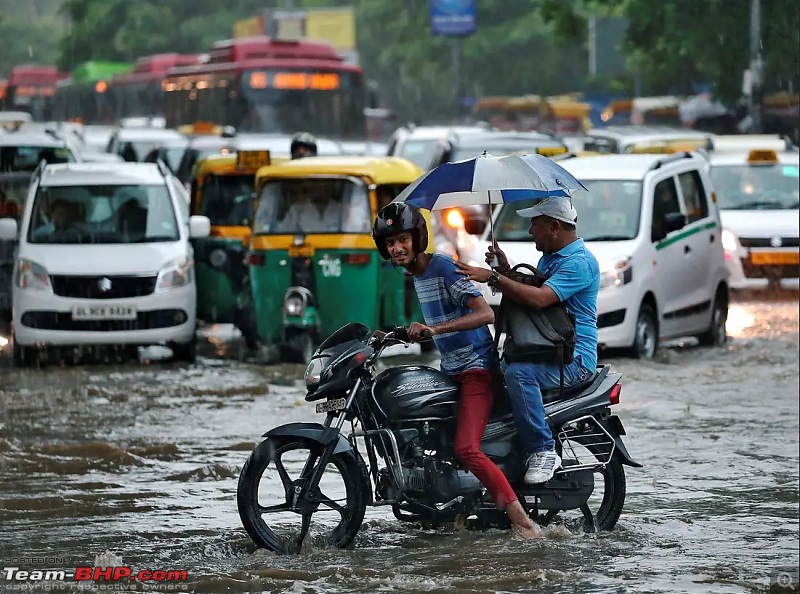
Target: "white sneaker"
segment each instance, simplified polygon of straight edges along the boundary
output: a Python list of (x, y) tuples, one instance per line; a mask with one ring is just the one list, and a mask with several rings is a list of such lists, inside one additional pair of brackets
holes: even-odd
[(544, 483), (551, 479), (556, 469), (560, 467), (562, 460), (554, 450), (548, 452), (541, 452), (533, 454), (528, 458), (527, 463), (528, 467), (524, 477), (525, 484), (537, 484)]

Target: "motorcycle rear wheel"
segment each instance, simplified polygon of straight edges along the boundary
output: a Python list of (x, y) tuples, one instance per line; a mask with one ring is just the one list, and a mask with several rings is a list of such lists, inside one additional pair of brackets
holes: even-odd
[[(313, 456), (317, 461), (324, 450), (319, 442), (298, 437), (267, 438), (254, 449), (241, 471), (237, 492), (237, 504), (241, 522), (256, 546), (284, 554), (300, 552), (297, 537), (302, 530), (303, 515), (291, 509), (296, 486), (301, 485), (305, 477), (301, 476), (306, 460)], [(368, 491), (356, 460), (346, 452), (331, 456), (318, 488), (303, 498), (314, 510), (311, 515), (315, 520), (311, 522), (306, 540), (311, 539), (315, 545), (342, 548), (350, 544), (360, 529), (366, 510)], [(269, 503), (262, 503), (261, 494), (274, 500)], [(272, 487), (261, 484), (272, 481)], [(318, 516), (326, 516), (321, 521)]]
[[(626, 483), (625, 472), (619, 456), (615, 455), (603, 468), (599, 468), (594, 471), (595, 486), (587, 504), (593, 518), (592, 525), (583, 516), (581, 510), (549, 510), (545, 513), (533, 518), (537, 523), (548, 525), (558, 515), (563, 523), (574, 523), (576, 519), (581, 523), (583, 531), (588, 532), (610, 531), (614, 528), (622, 512), (626, 495)], [(602, 496), (598, 496), (598, 492), (601, 485), (603, 490)], [(588, 451), (595, 449), (589, 446)]]

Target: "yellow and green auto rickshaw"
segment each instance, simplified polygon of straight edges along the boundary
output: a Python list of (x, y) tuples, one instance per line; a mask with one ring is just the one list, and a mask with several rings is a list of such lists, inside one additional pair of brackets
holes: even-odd
[(304, 362), (310, 359), (316, 344), (347, 322), (360, 322), (373, 329), (405, 325), (412, 319), (420, 319), (418, 302), (405, 272), (382, 260), (371, 237), (372, 225), (378, 210), (424, 172), (408, 160), (392, 157), (343, 157), (310, 157), (261, 168), (256, 179), (257, 202), (248, 257), (251, 285), (259, 334), (266, 346), (274, 348), (272, 355), (284, 361)]
[(241, 331), (249, 348), (256, 349), (258, 342), (251, 308), (247, 302), (250, 294), (248, 272), (244, 262), (246, 242), (250, 235), (256, 171), (271, 162), (269, 151), (240, 151), (236, 153), (204, 157), (196, 164), (191, 186), (191, 213), (208, 216), (212, 224), (210, 237), (193, 240), (196, 269), (197, 301), (197, 317), (203, 321), (215, 323), (234, 323)]

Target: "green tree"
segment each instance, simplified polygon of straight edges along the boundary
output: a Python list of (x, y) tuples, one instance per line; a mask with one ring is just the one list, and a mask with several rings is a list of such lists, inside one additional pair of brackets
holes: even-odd
[[(542, 17), (553, 24), (558, 35), (563, 39), (585, 41), (588, 17), (593, 14), (620, 14), (629, 20), (624, 48), (628, 55), (628, 65), (631, 71), (638, 71), (643, 78), (646, 92), (655, 93), (675, 89), (681, 92), (691, 92), (692, 82), (709, 81), (722, 99), (732, 102), (740, 97), (743, 71), (749, 66), (750, 0), (572, 0), (540, 0)], [(800, 4), (795, 0), (762, 0), (761, 34), (766, 89), (786, 89), (790, 83), (796, 88), (799, 81), (797, 65), (800, 60)]]
[(40, 65), (51, 65), (55, 63), (58, 50), (58, 41), (64, 29), (64, 20), (58, 14), (60, 0), (30, 0), (26, 2), (15, 0), (0, 0), (0, 40), (3, 40), (3, 50), (0, 54), (0, 78), (6, 78), (14, 66), (25, 64)]

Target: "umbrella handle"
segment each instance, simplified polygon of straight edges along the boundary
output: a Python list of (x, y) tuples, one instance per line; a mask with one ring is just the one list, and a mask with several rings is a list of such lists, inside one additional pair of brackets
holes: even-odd
[[(493, 228), (493, 213), (492, 209), (491, 196), (492, 192), (490, 189), (488, 192), (488, 213), (490, 225), (490, 243), (492, 246), (496, 245)], [(490, 268), (495, 269), (499, 267), (499, 262), (498, 258), (496, 254), (494, 254), (491, 260), (490, 264)]]

